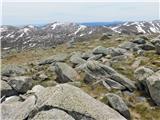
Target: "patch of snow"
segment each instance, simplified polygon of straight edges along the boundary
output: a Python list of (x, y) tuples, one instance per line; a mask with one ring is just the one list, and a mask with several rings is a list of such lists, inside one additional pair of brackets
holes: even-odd
[(117, 26), (115, 27), (111, 27), (111, 29), (115, 32), (119, 33), (121, 32), (117, 29), (121, 26)]
[(55, 26), (62, 25), (62, 23), (53, 23), (55, 24), (51, 25), (53, 31), (55, 28), (57, 27)]
[(16, 38), (16, 40), (22, 37), (23, 37), (24, 33), (20, 33), (22, 34), (20, 35)]
[(80, 37), (84, 36), (86, 34), (80, 34)]
[(74, 33), (75, 35), (80, 31), (85, 29), (87, 27), (84, 25), (80, 25), (80, 26)]
[(0, 36), (0, 41), (3, 37), (4, 36)]
[(12, 34), (11, 33), (7, 35), (5, 36), (8, 37)]
[(29, 28), (36, 28), (32, 25), (28, 25)]
[(37, 44), (35, 43), (30, 43), (29, 46), (31, 47), (33, 47)]
[(25, 28), (22, 30), (26, 33), (31, 30), (29, 28)]
[(3, 32), (7, 30), (7, 28), (0, 27), (0, 32)]
[(92, 31), (91, 31), (87, 34), (92, 34), (94, 32)]
[(156, 33), (158, 31), (153, 27), (148, 28), (152, 31), (150, 32)]
[(15, 36), (16, 35), (11, 35), (10, 38), (14, 38)]
[(137, 26), (134, 27), (136, 27), (138, 32), (146, 33), (143, 29), (138, 23)]
[(9, 47), (6, 47), (2, 49), (7, 50), (11, 48)]

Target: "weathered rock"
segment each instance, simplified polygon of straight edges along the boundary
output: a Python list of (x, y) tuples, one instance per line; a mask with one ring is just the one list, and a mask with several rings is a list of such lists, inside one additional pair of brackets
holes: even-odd
[(17, 102), (22, 99), (18, 96), (9, 96), (11, 97), (7, 97), (3, 103), (8, 103)]
[(160, 36), (157, 37), (151, 40), (151, 43), (155, 45), (158, 44), (160, 44)]
[(123, 42), (123, 43), (119, 45), (119, 47), (124, 49), (129, 50), (137, 51), (139, 49), (137, 45), (137, 44), (130, 42)]
[(144, 39), (140, 38), (136, 39), (131, 42), (135, 43), (140, 44), (145, 44), (146, 42)]
[(24, 93), (28, 91), (28, 90), (32, 88), (32, 79), (30, 77), (24, 76), (19, 76), (17, 77), (13, 77), (9, 79), (8, 83), (13, 89), (19, 93)]
[(110, 52), (109, 52), (112, 57), (123, 55), (128, 53), (127, 52), (125, 49), (119, 48), (109, 48), (110, 50)]
[(92, 51), (88, 51), (84, 53), (83, 53), (81, 57), (86, 60), (91, 57), (93, 56), (93, 55)]
[(79, 76), (77, 72), (71, 67), (65, 63), (60, 62), (56, 62), (58, 63), (55, 63), (55, 67), (56, 69), (55, 70), (57, 71), (55, 71), (58, 77), (58, 82), (62, 83), (74, 81), (79, 79)]
[(106, 95), (106, 96), (108, 100), (110, 106), (117, 111), (126, 118), (129, 119), (131, 119), (130, 113), (128, 108), (124, 101), (123, 102), (122, 98), (115, 94), (109, 93), (107, 94)]
[(1, 119), (6, 120), (22, 120), (27, 119), (28, 116), (30, 112), (34, 109), (34, 105), (36, 101), (35, 95), (34, 97), (33, 95), (29, 97), (23, 102), (18, 101), (16, 102), (3, 103), (0, 105), (1, 109)]
[(88, 60), (98, 60), (104, 55), (100, 54), (97, 54), (99, 55), (94, 55), (89, 58)]
[(63, 53), (61, 53), (56, 55), (55, 55), (48, 58), (44, 60), (40, 61), (39, 65), (53, 64), (51, 63), (55, 62), (64, 62), (68, 57), (68, 55)]
[(152, 99), (155, 103), (156, 104), (159, 106), (160, 106), (160, 71), (157, 72), (153, 74), (149, 77), (147, 78), (146, 82), (150, 95)]
[(115, 119), (121, 120), (125, 120), (125, 118), (120, 115), (120, 114), (109, 107), (91, 97), (80, 89), (76, 87), (66, 84), (62, 84), (54, 87), (50, 87), (45, 89), (42, 93), (35, 93), (38, 99), (37, 98), (36, 106), (41, 109), (42, 108), (49, 107), (50, 109), (55, 108), (65, 111), (70, 114), (73, 118), (77, 120), (81, 119), (98, 120), (117, 120)]
[(2, 80), (1, 81), (1, 97), (5, 96), (6, 97), (11, 96), (16, 94), (16, 90), (15, 92), (10, 85), (6, 82)]
[(160, 42), (158, 45), (158, 42), (155, 46), (156, 50), (156, 53), (160, 55)]
[(147, 93), (149, 91), (145, 88), (147, 88), (146, 85), (146, 78), (147, 78), (153, 74), (154, 72), (150, 69), (143, 66), (138, 68), (134, 71), (134, 78), (139, 81), (138, 82), (137, 84), (139, 88), (140, 89), (144, 90), (145, 89)]
[(132, 91), (135, 89), (135, 86), (133, 82), (124, 76), (120, 74), (112, 68), (108, 66), (101, 64), (95, 61), (87, 61), (87, 63), (85, 65), (84, 70), (86, 74), (85, 78), (85, 82), (86, 81), (89, 83), (93, 81), (93, 82), (97, 80), (108, 80), (106, 79), (110, 78), (115, 81), (121, 84), (127, 88), (128, 89)]
[(144, 44), (138, 46), (144, 50), (155, 50), (155, 46), (154, 45), (150, 43), (148, 43)]
[(110, 39), (109, 35), (105, 34), (99, 39), (101, 40)]
[(43, 86), (39, 85), (35, 85), (31, 90), (27, 91), (27, 93), (39, 93), (45, 89)]
[(118, 82), (127, 88), (128, 90), (133, 91), (136, 89), (135, 84), (135, 83), (123, 75), (122, 75), (118, 73), (114, 74), (113, 73), (110, 77), (111, 79), (117, 82)]
[(7, 66), (3, 67), (1, 72), (2, 76), (8, 76), (8, 77), (12, 76), (21, 75), (25, 74), (27, 71), (27, 69), (21, 66), (15, 65), (5, 65)]
[(124, 90), (125, 88), (126, 87), (117, 82), (111, 79), (108, 79), (104, 81), (111, 87), (111, 88), (120, 90)]
[(136, 80), (141, 81), (145, 81), (146, 79), (147, 78), (153, 74), (155, 72), (150, 69), (143, 66), (138, 68), (134, 71), (134, 76)]
[(81, 56), (77, 53), (74, 53), (76, 54), (72, 55), (70, 59), (71, 63), (75, 64), (76, 65), (84, 64), (86, 61), (80, 57)]
[(48, 79), (48, 76), (44, 73), (43, 73), (39, 75), (39, 79), (42, 81)]
[(50, 109), (52, 110), (38, 112), (34, 117), (34, 118), (31, 119), (33, 120), (75, 120), (75, 119), (64, 111), (57, 109)]
[(107, 55), (108, 53), (108, 49), (104, 47), (100, 46), (99, 46), (95, 48), (94, 48), (92, 52), (94, 53), (92, 54), (100, 54)]

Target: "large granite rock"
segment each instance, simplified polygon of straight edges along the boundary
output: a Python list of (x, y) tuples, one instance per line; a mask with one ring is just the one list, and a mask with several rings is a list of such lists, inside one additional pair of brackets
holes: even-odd
[(20, 101), (14, 102), (5, 103), (5, 102), (1, 104), (0, 103), (1, 111), (1, 119), (4, 120), (22, 120), (27, 119), (27, 118), (30, 113), (34, 108), (34, 103), (35, 105), (36, 100), (35, 96), (31, 95), (33, 96), (28, 97), (25, 101), (21, 102)]
[(10, 64), (12, 65), (7, 65), (3, 67), (2, 68), (1, 72), (2, 76), (9, 76), (7, 77), (13, 76), (22, 75), (26, 73), (27, 71), (27, 69), (21, 66)]
[(10, 85), (5, 81), (1, 80), (1, 97), (5, 96), (6, 97), (11, 96), (16, 94), (16, 90), (15, 92)]
[(82, 91), (82, 90), (78, 88), (68, 84), (62, 84), (54, 87), (49, 87), (40, 92), (36, 92), (35, 95), (37, 96), (37, 100), (36, 105), (39, 109), (48, 109), (48, 108), (52, 109), (56, 108), (64, 111), (70, 114), (74, 119), (78, 120), (82, 120), (82, 118), (86, 120), (86, 119), (93, 120), (125, 120), (125, 118), (123, 117), (117, 112), (112, 109), (108, 106), (98, 101)]
[(31, 77), (23, 76), (20, 76), (16, 77), (12, 77), (8, 80), (8, 84), (16, 91), (19, 93), (25, 93), (30, 89), (31, 89), (33, 84), (32, 83), (32, 78)]
[(130, 114), (129, 109), (121, 97), (115, 94), (109, 93), (107, 94), (106, 95), (106, 96), (110, 106), (124, 116), (125, 118), (130, 119), (131, 119), (131, 115)]
[(79, 78), (79, 76), (77, 72), (71, 67), (65, 63), (59, 62), (58, 62), (54, 64), (55, 68), (55, 71), (58, 77), (57, 81), (58, 79), (58, 82), (62, 83), (78, 80)]
[(112, 80), (117, 82), (125, 87), (125, 88), (131, 90), (129, 91), (133, 91), (135, 88), (134, 82), (133, 82), (126, 77), (120, 74), (112, 68), (106, 65), (101, 64), (96, 61), (86, 61), (88, 62), (84, 65), (84, 69), (83, 70), (85, 71), (86, 75), (84, 79), (84, 81), (87, 81), (89, 83), (93, 81), (93, 82), (95, 81), (102, 80), (107, 81), (107, 79), (112, 79)]
[(46, 59), (39, 62), (39, 65), (43, 65), (50, 64), (54, 62), (64, 62), (68, 57), (68, 55), (63, 53), (59, 53), (59, 54), (51, 56), (52, 57), (46, 58)]
[(73, 65), (78, 65), (83, 64), (87, 61), (83, 59), (80, 57), (82, 56), (77, 53), (74, 53), (71, 57), (70, 59), (71, 63), (75, 64)]
[(153, 74), (149, 77), (148, 77), (146, 81), (149, 92), (152, 99), (155, 103), (156, 104), (159, 106), (160, 106), (160, 71), (157, 72)]
[(34, 117), (34, 118), (31, 119), (33, 120), (76, 120), (71, 116), (69, 115), (64, 111), (57, 109), (50, 109), (52, 110), (38, 112)]
[(149, 91), (145, 88), (147, 88), (146, 85), (146, 79), (154, 73), (155, 72), (150, 69), (143, 66), (142, 66), (138, 68), (134, 71), (134, 78), (139, 82), (137, 83), (139, 88), (143, 90), (144, 88), (146, 91), (147, 92)]

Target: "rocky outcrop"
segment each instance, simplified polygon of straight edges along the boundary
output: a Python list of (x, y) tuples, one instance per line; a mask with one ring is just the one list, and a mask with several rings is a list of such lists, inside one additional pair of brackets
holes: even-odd
[(79, 78), (79, 76), (77, 72), (71, 67), (65, 63), (59, 62), (58, 62), (54, 64), (55, 68), (55, 71), (58, 77), (57, 80), (58, 82), (62, 83), (78, 80)]
[(12, 77), (8, 80), (8, 84), (16, 91), (19, 93), (25, 93), (30, 89), (32, 88), (32, 81), (31, 77), (23, 76), (20, 76), (16, 77)]
[(107, 94), (106, 95), (106, 96), (110, 106), (121, 114), (126, 118), (127, 118), (127, 120), (131, 119), (131, 115), (130, 114), (129, 109), (121, 97), (115, 94), (109, 93)]
[(16, 90), (15, 92), (10, 85), (5, 81), (1, 80), (1, 97), (5, 96), (6, 97), (11, 96), (16, 94)]
[(7, 65), (3, 67), (2, 66), (2, 71), (1, 72), (2, 76), (6, 76), (10, 77), (11, 76), (22, 75), (26, 73), (27, 71), (27, 69), (21, 66), (15, 65), (10, 64), (12, 65)]
[(156, 104), (159, 106), (160, 106), (160, 71), (157, 71), (157, 72), (153, 74), (149, 77), (146, 79), (147, 88), (148, 88), (150, 95), (152, 99), (155, 103)]
[(143, 66), (142, 66), (138, 68), (134, 71), (134, 76), (135, 78), (138, 82), (138, 87), (141, 89), (146, 89), (147, 93), (149, 91), (145, 88), (147, 88), (146, 85), (146, 79), (154, 73), (155, 72), (150, 69)]
[[(84, 79), (86, 81), (90, 83), (90, 82), (99, 81), (97, 80), (102, 80), (107, 81), (108, 78), (110, 80), (111, 79), (116, 82), (117, 82), (123, 86), (127, 89), (131, 90), (132, 92), (135, 88), (134, 82), (133, 82), (124, 76), (120, 74), (112, 68), (108, 66), (101, 64), (96, 61), (89, 61), (84, 65), (84, 67), (85, 65), (84, 70), (86, 74), (86, 75)], [(114, 86), (109, 83), (112, 87)]]
[(34, 117), (34, 118), (31, 119), (34, 120), (45, 120), (43, 119), (48, 120), (75, 120), (75, 119), (64, 111), (57, 109), (50, 109), (52, 110), (38, 112)]
[[(124, 120), (126, 119), (121, 116), (121, 115), (109, 107), (91, 97), (78, 88), (67, 84), (62, 84), (54, 87), (47, 88), (43, 91), (41, 91), (41, 93), (35, 93), (38, 99), (37, 100), (36, 106), (39, 106), (39, 108), (44, 108), (48, 106), (48, 108), (52, 109), (56, 108), (65, 111), (71, 115), (74, 119), (79, 120), (80, 120), (81, 117), (85, 119), (86, 118), (91, 118), (88, 120), (117, 120), (115, 119)], [(44, 94), (41, 94), (42, 92)]]
[(34, 108), (34, 107), (36, 100), (35, 96), (32, 96), (28, 97), (25, 101), (21, 102), (19, 101), (15, 102), (5, 103), (5, 102), (0, 105), (1, 109), (1, 118), (4, 120), (19, 120), (26, 119), (30, 113)]
[(43, 65), (50, 64), (54, 62), (63, 62), (67, 59), (68, 55), (67, 54), (63, 54), (61, 53), (56, 55), (55, 55), (48, 58), (39, 62), (39, 65)]

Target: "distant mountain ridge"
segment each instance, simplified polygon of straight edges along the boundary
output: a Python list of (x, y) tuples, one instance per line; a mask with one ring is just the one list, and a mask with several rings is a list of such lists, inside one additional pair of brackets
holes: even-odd
[(160, 33), (160, 20), (153, 20), (155, 21), (147, 22), (143, 21), (133, 22), (129, 22), (121, 23), (116, 25), (110, 26), (109, 27), (104, 25), (102, 27), (98, 22), (99, 26), (95, 26), (93, 25), (91, 26), (82, 24), (74, 23), (68, 23), (56, 22), (52, 23), (42, 26), (27, 25), (22, 27), (8, 26), (1, 26), (0, 29), (1, 36), (0, 34), (1, 43), (1, 47), (2, 51), (9, 51), (13, 49), (19, 50), (19, 51), (31, 48), (51, 47), (58, 44), (71, 41), (82, 40), (89, 40), (87, 39), (99, 36), (98, 37), (104, 34), (147, 34)]
[(80, 23), (78, 24), (89, 26), (105, 26), (109, 27), (118, 25), (126, 22), (119, 21), (115, 21), (113, 22), (88, 22)]

